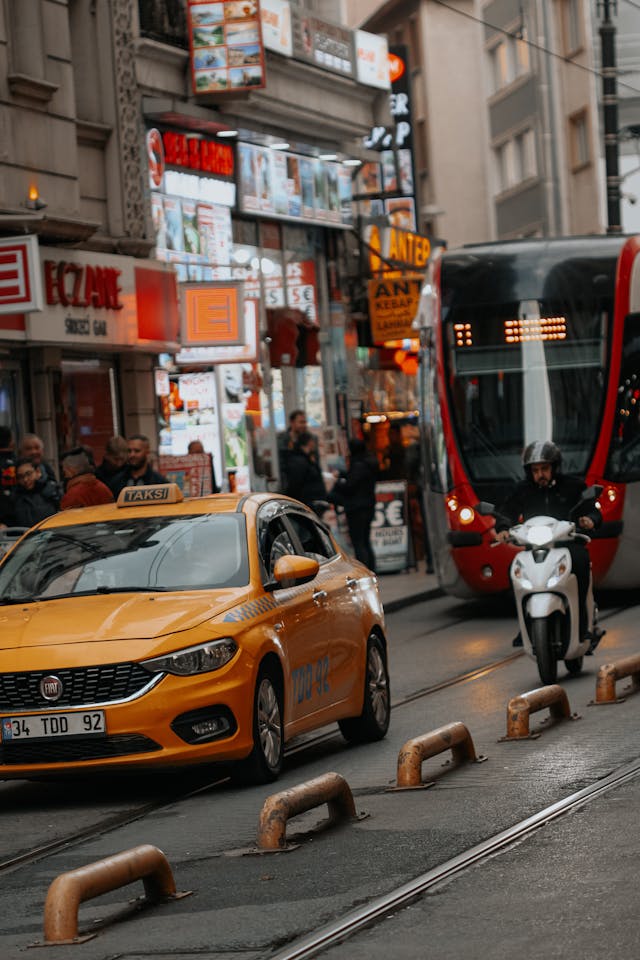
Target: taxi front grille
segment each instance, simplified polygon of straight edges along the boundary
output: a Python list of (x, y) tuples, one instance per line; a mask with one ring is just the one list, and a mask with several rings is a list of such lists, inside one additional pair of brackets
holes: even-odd
[[(159, 675), (153, 676), (137, 663), (120, 663), (116, 664), (55, 670), (0, 674), (0, 712), (8, 712), (82, 706), (104, 704), (125, 700), (139, 695), (159, 679)], [(47, 676), (56, 676), (62, 684), (62, 696), (54, 702), (45, 700), (40, 690), (40, 683)]]
[(13, 743), (0, 747), (0, 765), (16, 765), (66, 763), (106, 759), (161, 750), (161, 746), (154, 741), (141, 735), (119, 735), (105, 738), (77, 737), (65, 737), (53, 740)]

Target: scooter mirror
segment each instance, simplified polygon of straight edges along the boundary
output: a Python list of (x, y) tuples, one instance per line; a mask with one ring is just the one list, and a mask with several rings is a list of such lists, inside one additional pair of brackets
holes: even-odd
[(582, 501), (594, 499), (597, 499), (603, 491), (603, 485), (594, 484), (583, 491), (581, 495), (581, 499)]
[(488, 502), (483, 501), (476, 504), (474, 508), (475, 512), (483, 516), (493, 516), (495, 513), (495, 505)]

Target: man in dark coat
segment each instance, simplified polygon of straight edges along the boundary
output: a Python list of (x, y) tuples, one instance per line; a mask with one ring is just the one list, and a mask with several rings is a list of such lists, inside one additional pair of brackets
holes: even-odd
[(347, 471), (337, 477), (336, 482), (328, 497), (331, 502), (344, 508), (350, 537), (356, 558), (366, 565), (370, 570), (375, 571), (375, 558), (370, 539), (370, 531), (375, 512), (375, 488), (377, 476), (377, 463), (374, 456), (369, 454), (363, 440), (353, 438), (349, 443), (349, 462)]
[[(601, 524), (602, 517), (594, 499), (580, 500), (586, 485), (580, 478), (561, 474), (561, 451), (552, 441), (535, 441), (527, 446), (523, 455), (525, 479), (519, 482), (510, 497), (500, 506), (496, 523), (496, 537), (504, 543), (508, 538), (508, 528), (519, 522), (541, 515), (552, 517), (559, 520), (573, 520), (579, 529), (589, 534)], [(571, 557), (572, 569), (577, 578), (580, 609), (580, 636), (584, 637), (588, 630), (586, 600), (590, 577), (590, 559), (584, 542), (575, 539), (568, 548)], [(600, 637), (592, 637), (591, 653), (595, 647)]]
[(289, 452), (287, 463), (287, 485), (285, 493), (289, 496), (299, 500), (312, 508), (320, 517), (323, 512), (323, 502), (326, 506), (327, 493), (320, 466), (317, 461), (315, 437), (310, 433), (302, 432), (293, 448)]
[(116, 500), (123, 487), (158, 484), (164, 484), (169, 482), (166, 477), (153, 469), (150, 460), (150, 443), (147, 436), (140, 434), (130, 436), (127, 441), (128, 456), (126, 466), (109, 481), (108, 485)]
[(60, 491), (57, 482), (49, 479), (40, 479), (38, 466), (28, 459), (20, 458), (16, 466), (16, 485), (11, 495), (6, 522), (8, 526), (29, 528), (44, 519), (58, 512), (60, 499)]

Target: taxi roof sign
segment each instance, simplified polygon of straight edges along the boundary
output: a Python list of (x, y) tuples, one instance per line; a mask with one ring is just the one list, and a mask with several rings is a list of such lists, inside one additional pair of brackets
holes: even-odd
[(120, 492), (117, 502), (117, 507), (146, 505), (144, 504), (175, 503), (182, 502), (184, 498), (180, 487), (175, 483), (166, 483), (164, 484), (142, 485), (126, 487)]

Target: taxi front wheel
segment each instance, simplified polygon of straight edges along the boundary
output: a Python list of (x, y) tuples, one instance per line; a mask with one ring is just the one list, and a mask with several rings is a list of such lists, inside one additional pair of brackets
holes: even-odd
[(384, 647), (379, 637), (373, 633), (368, 640), (363, 709), (359, 717), (346, 719), (339, 721), (339, 728), (344, 738), (351, 743), (360, 743), (380, 740), (386, 735), (390, 720), (390, 684)]
[(234, 780), (244, 783), (265, 783), (275, 781), (280, 774), (283, 766), (284, 746), (282, 715), (282, 699), (279, 684), (272, 670), (264, 665), (259, 671), (254, 698), (253, 719), (253, 749), (247, 758), (238, 764), (233, 774)]

